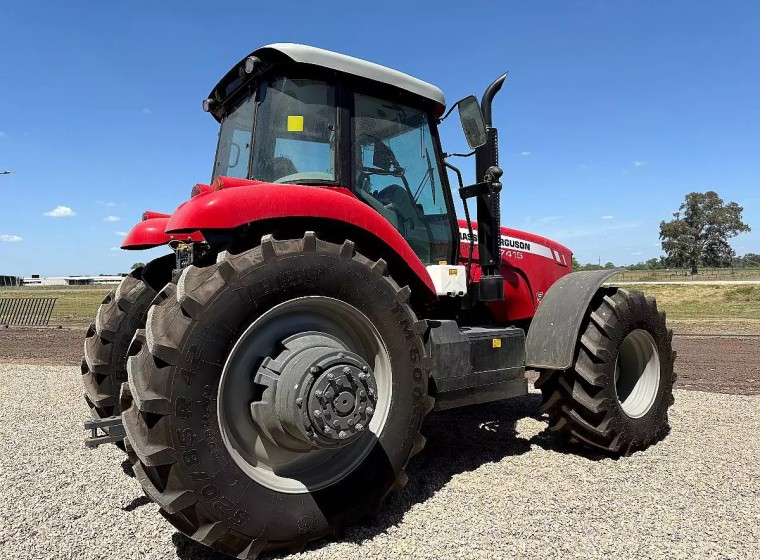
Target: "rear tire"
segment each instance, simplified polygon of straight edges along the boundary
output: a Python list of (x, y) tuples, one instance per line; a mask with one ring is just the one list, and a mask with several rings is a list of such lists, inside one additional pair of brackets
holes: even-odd
[[(351, 241), (338, 245), (319, 240), (309, 231), (302, 239), (277, 241), (266, 235), (259, 246), (237, 255), (222, 254), (218, 263), (205, 268), (185, 268), (176, 286), (167, 284), (149, 310), (146, 329), (138, 331), (129, 353), (129, 392), (125, 391), (123, 421), (135, 457), (134, 470), (147, 495), (161, 506), (161, 514), (183, 533), (219, 551), (241, 558), (253, 558), (266, 549), (301, 550), (308, 541), (339, 532), (360, 518), (375, 511), (386, 494), (404, 486), (406, 461), (425, 446), (419, 431), (424, 416), (434, 405), (427, 393), (429, 368), (422, 337), (427, 323), (418, 321), (408, 304), (409, 288), (401, 288), (388, 276), (384, 260), (372, 262), (356, 252)], [(326, 377), (340, 387), (331, 415), (324, 412), (312, 416), (338, 422), (335, 410), (359, 399), (361, 384), (328, 375), (329, 371), (349, 371), (342, 363), (336, 370), (309, 366), (312, 354), (333, 341), (346, 344), (346, 355), (333, 353), (343, 360), (356, 355), (370, 365), (356, 378), (378, 380), (361, 396), (376, 394), (374, 416), (356, 431), (320, 447), (326, 438), (309, 412), (323, 400), (317, 385)], [(301, 439), (294, 424), (273, 425), (270, 420), (292, 401), (298, 405), (295, 425), (305, 418), (316, 449), (309, 449), (308, 433)], [(377, 347), (363, 331), (365, 327), (379, 336)], [(301, 367), (305, 373), (294, 386), (292, 374)], [(269, 399), (276, 400), (276, 407), (264, 414)], [(347, 386), (355, 393), (343, 400)], [(307, 338), (322, 342), (310, 346)]]
[(127, 352), (135, 332), (144, 326), (149, 305), (163, 285), (171, 280), (171, 271), (174, 261), (174, 255), (166, 255), (132, 271), (119, 285), (106, 296), (99, 308), (95, 321), (88, 329), (84, 344), (84, 355), (81, 365), (82, 378), (85, 390), (85, 399), (95, 420), (120, 414), (119, 399), (121, 384), (127, 381)]
[(540, 411), (549, 415), (549, 429), (559, 433), (569, 441), (617, 455), (627, 455), (646, 448), (664, 437), (669, 431), (667, 410), (674, 402), (673, 387), (676, 377), (672, 368), (676, 355), (672, 348), (672, 331), (666, 327), (665, 312), (659, 312), (654, 298), (646, 297), (640, 292), (612, 288), (600, 290), (592, 303), (582, 326), (572, 369), (566, 371), (542, 370), (536, 384), (544, 396)]

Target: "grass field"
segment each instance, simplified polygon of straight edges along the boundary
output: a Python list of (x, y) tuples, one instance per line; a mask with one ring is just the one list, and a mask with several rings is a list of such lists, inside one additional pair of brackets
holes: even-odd
[[(744, 325), (738, 329), (728, 327), (733, 332), (760, 332), (760, 285), (655, 284), (651, 285), (628, 285), (621, 283), (617, 285), (644, 292), (657, 298), (659, 307), (667, 312), (669, 320), (678, 325), (705, 323), (725, 333), (725, 322)], [(51, 318), (51, 325), (88, 324), (93, 320), (99, 306), (111, 287), (73, 287), (71, 288), (0, 288), (0, 297), (55, 297), (59, 298)]]
[(729, 268), (704, 268), (699, 270), (699, 274), (692, 276), (687, 270), (626, 270), (614, 276), (612, 281), (618, 283), (627, 282), (650, 281), (664, 281), (695, 282), (721, 280), (760, 280), (760, 268), (747, 268), (741, 269), (737, 268), (733, 269)]
[(69, 325), (88, 324), (93, 321), (98, 308), (104, 298), (113, 287), (109, 286), (100, 286), (96, 287), (72, 287), (0, 288), (0, 298), (9, 297), (54, 297), (58, 299), (50, 320), (50, 325)]

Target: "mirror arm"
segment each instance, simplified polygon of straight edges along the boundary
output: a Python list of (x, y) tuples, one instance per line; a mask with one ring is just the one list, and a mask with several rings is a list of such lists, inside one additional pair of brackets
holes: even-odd
[[(477, 150), (473, 150), (470, 152), (465, 154), (459, 153), (448, 153), (444, 152), (442, 155), (443, 158), (456, 157), (469, 157), (475, 154)], [(460, 181), (461, 183), (461, 178)]]
[(443, 116), (437, 120), (437, 123), (440, 124), (451, 114), (456, 107), (458, 107), (460, 100), (453, 104)]

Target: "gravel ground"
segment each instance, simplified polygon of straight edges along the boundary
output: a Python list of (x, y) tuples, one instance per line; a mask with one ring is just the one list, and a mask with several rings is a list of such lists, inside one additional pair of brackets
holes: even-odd
[[(537, 395), (431, 416), (426, 424), (427, 448), (409, 465), (410, 485), (388, 501), (378, 516), (351, 529), (341, 541), (312, 543), (302, 558), (759, 558), (760, 548), (760, 397), (678, 391), (671, 415), (672, 433), (660, 444), (630, 458), (617, 460), (572, 454), (543, 432), (546, 423), (537, 415)], [(88, 451), (82, 445), (81, 423), (87, 413), (81, 400), (78, 368), (68, 367), (0, 364), (0, 558), (187, 559), (218, 558), (174, 531), (143, 496), (136, 481), (123, 473), (121, 452), (110, 446)]]

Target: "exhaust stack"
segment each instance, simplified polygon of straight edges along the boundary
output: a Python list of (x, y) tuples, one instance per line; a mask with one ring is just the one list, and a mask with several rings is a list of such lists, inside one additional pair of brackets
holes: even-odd
[(481, 107), (486, 127), (487, 142), (476, 150), (476, 180), (490, 184), (487, 192), (477, 196), (478, 243), (479, 261), (482, 272), (478, 285), (478, 300), (483, 301), (499, 301), (504, 299), (504, 280), (501, 273), (500, 230), (500, 191), (502, 186), (500, 179), (503, 172), (498, 166), (498, 130), (492, 126), (492, 114), (491, 107), (493, 99), (501, 88), (508, 74), (504, 73), (487, 87), (482, 98)]

